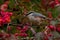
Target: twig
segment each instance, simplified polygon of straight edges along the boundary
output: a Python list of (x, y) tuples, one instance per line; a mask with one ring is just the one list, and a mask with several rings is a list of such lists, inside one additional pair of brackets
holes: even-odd
[(16, 1), (18, 0), (15, 0), (16, 4), (18, 5), (20, 4)]

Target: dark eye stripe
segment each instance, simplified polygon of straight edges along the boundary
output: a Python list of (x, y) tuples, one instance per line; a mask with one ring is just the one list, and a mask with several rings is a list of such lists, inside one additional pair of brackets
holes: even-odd
[(26, 15), (27, 16), (32, 13), (34, 12), (31, 12)]

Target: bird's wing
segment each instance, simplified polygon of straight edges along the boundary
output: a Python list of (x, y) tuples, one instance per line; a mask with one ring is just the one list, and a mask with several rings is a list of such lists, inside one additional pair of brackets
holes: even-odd
[(37, 16), (45, 18), (47, 17), (43, 15), (44, 14), (33, 12), (35, 13), (31, 13), (34, 15), (31, 16)]

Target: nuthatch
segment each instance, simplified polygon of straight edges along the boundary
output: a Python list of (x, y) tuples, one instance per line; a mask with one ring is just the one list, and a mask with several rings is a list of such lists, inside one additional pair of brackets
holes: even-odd
[(43, 14), (32, 11), (30, 12), (26, 15), (30, 20), (39, 22), (41, 19), (41, 18), (45, 19), (47, 17), (43, 15)]

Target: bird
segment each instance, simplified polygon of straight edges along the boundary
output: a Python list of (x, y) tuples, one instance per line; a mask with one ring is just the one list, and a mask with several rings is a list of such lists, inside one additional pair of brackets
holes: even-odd
[(26, 14), (26, 15), (30, 20), (37, 21), (39, 22), (41, 19), (41, 18), (45, 19), (47, 17), (41, 13), (33, 12), (35, 11), (31, 11)]

